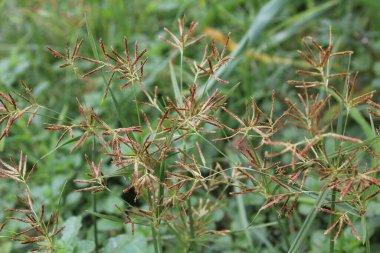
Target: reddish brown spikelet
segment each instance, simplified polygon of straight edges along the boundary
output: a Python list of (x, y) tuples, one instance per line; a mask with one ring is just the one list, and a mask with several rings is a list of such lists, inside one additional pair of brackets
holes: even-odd
[(290, 190), (289, 187), (280, 181), (274, 176), (269, 177), (272, 179), (270, 180), (272, 180), (285, 189), (289, 191)]
[(52, 49), (49, 47), (48, 48), (48, 49), (51, 53), (57, 57), (66, 61), (69, 59), (67, 58), (61, 54), (57, 51)]
[(182, 19), (178, 19), (179, 37), (178, 37), (172, 32), (168, 29), (165, 27), (164, 29), (165, 33), (169, 35), (170, 38), (171, 36), (172, 41), (162, 36), (159, 37), (161, 40), (173, 47), (182, 51), (184, 48), (189, 47), (197, 43), (202, 40), (205, 36), (204, 34), (192, 40), (192, 36), (198, 25), (199, 24), (195, 22), (191, 22), (186, 34), (184, 26), (185, 22), (185, 18), (183, 17)]
[(88, 131), (87, 133), (86, 131), (80, 138), (73, 148), (71, 149), (70, 153), (74, 152), (87, 138), (89, 135)]
[(297, 53), (308, 62), (311, 66), (315, 66), (315, 62), (314, 62), (303, 52), (299, 50), (298, 49)]
[(337, 134), (333, 133), (328, 133), (323, 135), (325, 136), (323, 137), (331, 137), (335, 139), (338, 139), (350, 142), (357, 143), (362, 143), (363, 141), (359, 139), (347, 136)]
[(379, 109), (380, 111), (380, 105), (376, 103), (369, 99), (365, 101), (367, 102), (366, 103), (370, 105), (376, 109)]
[(105, 67), (105, 65), (102, 65), (90, 71), (83, 75), (82, 76), (81, 78), (85, 78), (90, 75), (99, 71)]
[(273, 205), (277, 204), (283, 199), (289, 195), (287, 194), (277, 194), (279, 195), (270, 196), (274, 198), (275, 199), (269, 202), (265, 205), (260, 208), (260, 211), (265, 209)]

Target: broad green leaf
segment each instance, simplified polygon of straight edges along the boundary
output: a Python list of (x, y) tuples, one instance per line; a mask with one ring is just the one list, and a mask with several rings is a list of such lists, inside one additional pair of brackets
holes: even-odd
[(104, 253), (110, 253), (108, 252), (117, 253), (123, 253), (130, 252), (139, 253), (154, 252), (148, 246), (146, 238), (143, 235), (139, 234), (135, 234), (134, 236), (125, 234), (122, 234), (115, 237), (109, 238), (106, 245), (101, 252)]
[[(288, 0), (271, 0), (266, 3), (259, 11), (246, 33), (243, 37), (239, 42), (237, 46), (231, 54), (232, 59), (230, 63), (219, 68), (214, 75), (217, 77), (221, 77), (225, 73), (228, 68), (235, 65), (234, 60), (238, 58), (238, 56), (242, 53), (245, 48), (253, 43), (255, 39), (259, 37), (263, 30), (271, 23), (278, 13), (282, 10), (283, 6), (289, 2)], [(207, 84), (206, 91), (212, 89), (212, 88), (216, 81), (212, 78)], [(204, 89), (198, 89), (203, 90)]]
[(79, 240), (76, 244), (75, 250), (74, 253), (92, 253), (94, 251), (95, 247), (95, 243), (93, 241), (87, 240)]
[(82, 225), (82, 218), (78, 216), (73, 216), (71, 217), (65, 221), (64, 225), (62, 225), (66, 228), (62, 231), (62, 235), (61, 240), (66, 243), (69, 244), (74, 244), (77, 240), (78, 233)]

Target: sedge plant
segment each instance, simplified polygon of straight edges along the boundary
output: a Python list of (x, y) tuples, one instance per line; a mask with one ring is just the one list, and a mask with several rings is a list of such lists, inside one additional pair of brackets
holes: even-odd
[[(99, 40), (100, 57), (82, 56), (80, 50), (83, 41), (78, 41), (64, 53), (47, 48), (61, 63), (60, 68), (72, 68), (77, 71), (77, 62), (81, 61), (94, 66), (80, 77), (85, 79), (97, 75), (105, 77), (103, 101), (108, 99), (118, 108), (115, 120), (120, 125), (104, 120), (95, 108), (86, 106), (77, 98), (77, 110), (80, 120), (67, 119), (63, 122), (48, 122), (44, 130), (59, 133), (58, 147), (62, 142), (73, 143), (69, 154), (81, 152), (88, 165), (85, 177), (74, 179), (79, 191), (94, 195), (94, 217), (106, 217), (96, 211), (96, 195), (101, 193), (120, 195), (112, 190), (112, 183), (123, 182), (123, 193), (133, 193), (134, 201), (143, 202), (143, 206), (129, 204), (117, 214), (131, 228), (130, 235), (134, 234), (136, 227), (150, 227), (152, 247), (156, 253), (179, 249), (185, 252), (203, 252), (216, 236), (241, 235), (227, 223), (215, 227), (214, 212), (227, 208), (226, 201), (237, 201), (239, 217), (228, 217), (242, 220), (244, 234), (252, 252), (264, 245), (286, 252), (299, 252), (318, 214), (330, 217), (324, 233), (330, 236), (329, 252), (334, 252), (335, 244), (345, 227), (369, 249), (369, 236), (365, 227), (358, 229), (355, 222), (361, 219), (365, 225), (367, 205), (380, 193), (380, 181), (377, 176), (380, 169), (380, 138), (379, 134), (380, 104), (374, 99), (375, 91), (363, 94), (357, 94), (358, 75), (341, 66), (339, 59), (350, 59), (352, 51), (335, 52), (331, 32), (329, 44), (325, 47), (309, 36), (302, 41), (304, 49), (297, 52), (307, 67), (296, 72), (299, 78), (287, 82), (296, 90), (296, 100), (289, 98), (280, 99), (273, 90), (270, 111), (263, 110), (253, 94), (241, 112), (232, 111), (228, 95), (221, 90), (228, 89), (229, 83), (218, 75), (218, 68), (227, 67), (231, 58), (228, 54), (229, 33), (222, 46), (213, 41), (202, 46), (205, 35), (196, 35), (197, 23), (193, 22), (187, 27), (185, 18), (178, 20), (178, 33), (164, 28), (166, 36), (159, 37), (173, 52), (168, 64), (173, 89), (171, 94), (162, 94), (162, 87), (151, 87), (144, 83), (148, 49), (141, 50), (137, 42), (131, 47), (128, 39), (124, 37), (124, 49), (120, 52)], [(17, 200), (25, 207), (8, 210), (12, 215), (6, 219), (24, 223), (29, 227), (19, 232), (7, 232), (5, 223), (1, 227), (7, 238), (34, 245), (30, 250), (42, 252), (59, 252), (59, 237), (64, 228), (60, 223), (58, 208), (46, 219), (44, 206), (35, 208), (28, 182), (37, 164), (29, 168), (22, 150), (18, 161), (11, 157), (9, 162), (0, 160), (0, 177), (14, 181), (20, 190)], [(28, 115), (28, 125), (39, 110), (47, 111), (33, 96), (32, 91), (23, 83), (25, 94), (14, 91), (0, 94), (1, 139), (7, 138), (14, 122)], [(256, 219), (267, 211), (278, 217), (276, 222), (287, 243), (277, 246), (269, 239), (250, 232), (256, 224)], [(126, 100), (134, 103), (138, 120), (130, 119), (122, 114), (114, 90), (120, 90)], [(293, 221), (300, 217), (297, 203), (306, 198), (314, 204), (302, 223), (296, 226), (296, 236), (289, 236)], [(252, 217), (247, 211), (243, 199), (252, 195), (262, 199), (262, 205)], [(371, 124), (371, 132), (364, 136), (354, 130), (359, 116), (361, 124)], [(98, 228), (94, 225), (94, 252), (98, 252), (104, 244), (97, 239)], [(193, 47), (204, 47), (200, 59), (193, 57)], [(112, 170), (102, 170), (105, 163), (112, 165)], [(286, 137), (287, 132), (297, 132), (296, 137)], [(216, 81), (220, 86), (208, 87), (209, 83)], [(85, 143), (92, 143), (90, 151), (85, 149)], [(185, 74), (192, 73), (192, 79), (184, 78)], [(54, 152), (64, 152), (57, 148)]]

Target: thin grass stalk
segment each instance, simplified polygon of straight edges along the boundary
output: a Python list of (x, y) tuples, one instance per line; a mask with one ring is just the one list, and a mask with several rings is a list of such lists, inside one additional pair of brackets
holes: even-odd
[(206, 93), (207, 95), (208, 86), (210, 82), (212, 79), (213, 78), (209, 77), (204, 85), (204, 87), (201, 97), (202, 99)]
[(134, 97), (135, 101), (136, 113), (138, 118), (139, 126), (141, 126), (140, 112), (139, 105), (137, 99), (136, 85), (132, 82)]
[[(99, 248), (98, 237), (97, 220), (98, 219), (94, 216), (92, 217), (94, 226), (93, 232), (94, 234), (95, 251), (95, 253), (98, 253)], [(93, 212), (96, 213), (97, 211), (97, 199), (96, 194), (97, 193), (93, 194)]]
[(279, 226), (280, 230), (283, 235), (285, 239), (286, 248), (290, 248), (291, 246), (288, 236), (288, 234), (285, 229), (285, 227), (280, 218), (277, 214), (276, 217), (277, 223)]
[(174, 92), (175, 98), (179, 103), (181, 105), (183, 104), (183, 100), (182, 95), (183, 94), (180, 87), (178, 87), (178, 85), (175, 72), (173, 66), (171, 62), (169, 62), (169, 65), (171, 80)]
[(158, 238), (158, 234), (155, 227), (153, 223), (155, 222), (152, 222), (151, 227), (153, 240), (155, 253), (161, 253), (162, 251), (161, 252), (161, 247), (159, 245)]
[[(329, 251), (331, 253), (333, 253), (335, 248), (335, 239), (334, 241), (335, 232), (336, 228), (332, 228), (334, 229), (330, 232), (330, 236)], [(331, 206), (330, 207), (332, 212), (335, 212), (335, 205), (336, 195), (336, 191), (334, 188), (332, 191), (331, 204)], [(334, 215), (330, 215), (330, 222), (329, 227), (333, 225), (335, 222), (335, 217)]]
[[(243, 227), (245, 228), (244, 231), (245, 236), (250, 246), (250, 250), (254, 250), (254, 245), (249, 231), (247, 228), (249, 227), (249, 223), (247, 217), (247, 215), (244, 202), (243, 195), (239, 194), (237, 195), (236, 196), (236, 202), (237, 202), (240, 219)], [(236, 187), (234, 187), (236, 192), (237, 191), (240, 190)]]
[(182, 49), (180, 55), (180, 94), (183, 94), (183, 57), (184, 53), (183, 50), (185, 49)]
[[(165, 162), (162, 162), (160, 165), (159, 176), (160, 182), (164, 182), (165, 178)], [(163, 198), (164, 192), (164, 185), (162, 184), (160, 184), (159, 188), (158, 197), (158, 201), (159, 201)], [(161, 211), (162, 207), (159, 205), (157, 209), (157, 216), (158, 218), (161, 214)]]
[[(43, 222), (39, 222), (39, 223), (42, 228), (43, 229), (45, 238), (48, 240), (49, 247), (52, 251), (54, 253), (55, 251), (54, 243), (52, 238), (49, 236), (49, 232), (47, 227), (45, 223), (45, 222), (41, 221)], [(39, 217), (33, 207), (31, 205), (30, 212), (31, 210), (34, 216), (35, 217)], [(25, 182), (24, 182), (27, 192), (31, 193), (31, 191), (28, 184)]]
[[(151, 221), (151, 228), (155, 253), (162, 253), (162, 248), (159, 236), (159, 231), (158, 231), (156, 226), (158, 217), (156, 215)], [(152, 194), (152, 193), (149, 188), (148, 191), (148, 197), (149, 205), (151, 210), (154, 210), (155, 208), (153, 205), (157, 203), (153, 203)]]
[[(343, 130), (344, 131), (340, 134), (345, 135), (348, 123), (349, 113), (350, 115), (350, 110), (349, 108), (345, 108), (347, 109), (345, 116), (345, 121)], [(348, 61), (347, 68), (346, 72), (349, 73), (350, 73), (351, 59), (351, 53), (348, 57)], [(343, 90), (343, 94), (347, 94), (345, 93), (349, 91), (347, 90), (349, 87), (345, 85)], [(347, 76), (345, 81), (349, 81), (350, 76)], [(341, 102), (343, 102), (342, 100)]]
[[(125, 117), (121, 117), (122, 114), (121, 113), (119, 104), (116, 98), (113, 93), (111, 88), (107, 88), (109, 89), (108, 92), (110, 93), (112, 101), (115, 107), (116, 111), (118, 115), (118, 118), (120, 122), (124, 126), (128, 126), (128, 122), (126, 121)], [(87, 16), (85, 16), (85, 20), (86, 26), (87, 31), (90, 42), (91, 48), (95, 57), (96, 60), (100, 60), (98, 52), (96, 48), (96, 44), (93, 36), (90, 30), (90, 28), (89, 24), (87, 20)], [(101, 70), (102, 76), (104, 82), (107, 86), (108, 82), (105, 76), (104, 71), (105, 70)]]
[(236, 163), (227, 155), (221, 150), (217, 147), (211, 142), (201, 134), (196, 131), (195, 132), (197, 136), (198, 136), (207, 143), (212, 146), (215, 150), (229, 161), (231, 162), (233, 166), (236, 166)]
[(190, 230), (191, 242), (188, 251), (189, 253), (191, 250), (195, 253), (198, 253), (199, 251), (198, 245), (196, 241), (195, 229), (194, 224), (193, 214), (192, 210), (192, 206), (190, 196), (187, 200), (187, 214), (189, 218), (189, 222)]
[[(190, 236), (190, 244), (188, 249), (187, 252), (189, 252), (194, 251), (192, 252), (197, 253), (199, 252), (198, 245), (196, 239), (195, 227), (194, 223), (192, 207), (191, 199), (191, 195), (186, 201), (187, 207), (187, 214), (189, 218)], [(182, 148), (185, 153), (187, 152), (186, 141), (186, 137), (185, 135), (183, 142), (183, 146)], [(187, 159), (185, 155), (183, 158), (186, 163), (186, 161)], [(192, 190), (190, 186), (188, 190)]]
[(297, 253), (302, 243), (305, 239), (316, 216), (319, 211), (320, 208), (327, 195), (328, 191), (327, 189), (320, 193), (318, 198), (313, 208), (306, 218), (301, 228), (293, 242), (288, 252), (289, 253)]
[[(93, 252), (97, 253), (99, 252), (98, 249), (99, 251), (98, 235), (97, 220), (96, 216), (93, 215), (92, 218), (93, 226), (93, 232), (95, 247), (95, 251)], [(95, 138), (93, 135), (92, 142), (91, 159), (93, 162), (95, 155)], [(94, 213), (97, 213), (97, 198), (96, 193), (93, 194), (93, 208), (92, 208)]]
[[(109, 90), (109, 94), (111, 95), (112, 101), (116, 110), (117, 114), (118, 114), (118, 118), (121, 124), (126, 127), (127, 125), (128, 127), (128, 123), (125, 117), (121, 117), (121, 113), (120, 106), (111, 88)], [(106, 81), (105, 76), (104, 78), (104, 74), (103, 77), (104, 81)]]
[(370, 238), (368, 232), (368, 227), (366, 224), (365, 229), (366, 239), (365, 243), (366, 253), (371, 253), (370, 240)]

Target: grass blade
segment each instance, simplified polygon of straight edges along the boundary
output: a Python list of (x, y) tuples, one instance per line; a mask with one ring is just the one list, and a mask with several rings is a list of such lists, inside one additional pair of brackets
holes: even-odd
[(350, 112), (350, 116), (360, 125), (363, 131), (366, 135), (369, 138), (374, 136), (371, 126), (366, 120), (357, 108), (351, 108)]
[[(237, 46), (231, 54), (232, 59), (228, 65), (224, 65), (215, 72), (214, 76), (218, 77), (220, 78), (230, 66), (235, 64), (236, 58), (242, 53), (244, 48), (250, 45), (254, 42), (255, 38), (258, 38), (265, 27), (268, 26), (273, 19), (288, 1), (289, 0), (271, 0), (262, 7), (253, 21), (250, 27), (246, 33), (240, 41)], [(206, 92), (212, 88), (216, 81), (214, 78), (210, 79), (206, 88)]]
[[(126, 121), (125, 117), (122, 117), (121, 110), (121, 108), (116, 98), (113, 93), (111, 88), (107, 85), (108, 82), (103, 70), (101, 70), (103, 80), (106, 85), (107, 88), (106, 88), (110, 94), (114, 105), (118, 115), (118, 118), (120, 122), (124, 126), (128, 126), (128, 122)], [(96, 46), (95, 40), (91, 32), (90, 26), (88, 21), (87, 20), (87, 16), (85, 16), (86, 29), (87, 29), (88, 36), (92, 50), (96, 60), (99, 60), (99, 55)]]
[(104, 219), (118, 223), (123, 223), (126, 222), (122, 219), (118, 217), (112, 215), (108, 215), (97, 212), (92, 211), (90, 210), (86, 210), (86, 212), (90, 213), (90, 214), (99, 218)]
[(284, 41), (284, 40), (292, 38), (293, 34), (299, 33), (300, 29), (304, 28), (306, 24), (310, 22), (320, 15), (324, 14), (332, 7), (336, 5), (340, 1), (331, 1), (324, 3), (300, 13), (292, 16), (287, 19), (279, 25), (274, 28), (269, 34), (271, 39), (270, 44), (272, 46), (274, 46)]
[(323, 202), (327, 195), (328, 190), (325, 190), (319, 194), (319, 197), (316, 202), (314, 207), (308, 215), (305, 220), (301, 228), (293, 242), (288, 252), (289, 253), (296, 253), (307, 235), (311, 226), (311, 225), (315, 219), (318, 212)]

